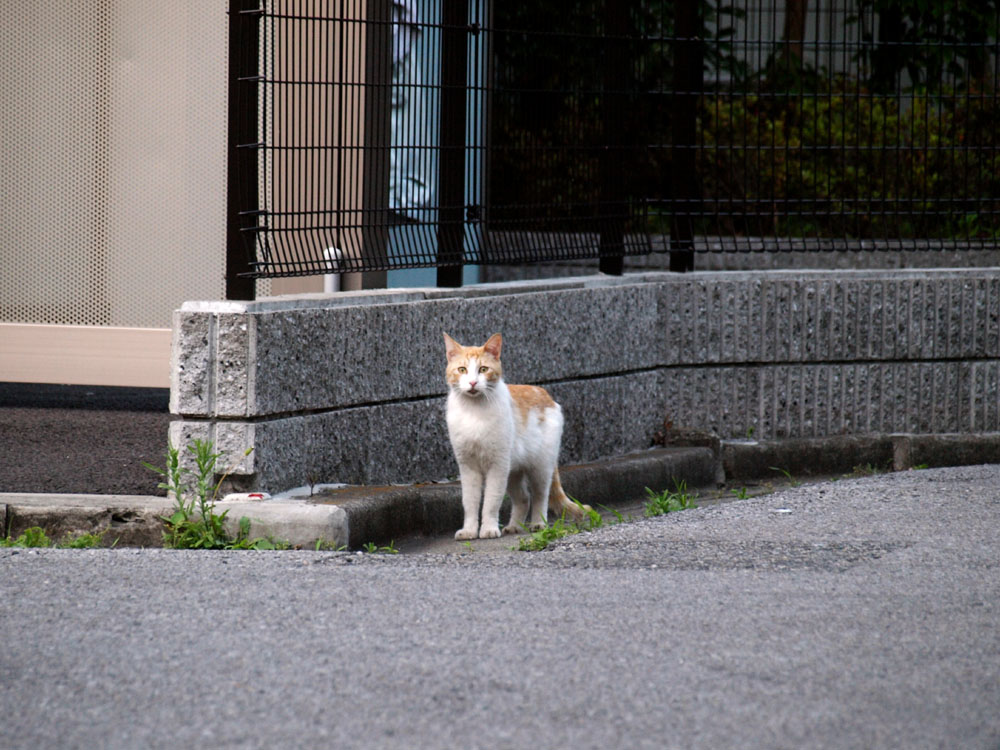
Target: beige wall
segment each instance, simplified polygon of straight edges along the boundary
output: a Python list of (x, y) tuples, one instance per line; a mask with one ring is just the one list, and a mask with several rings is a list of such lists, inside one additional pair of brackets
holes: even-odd
[[(224, 295), (227, 0), (73, 0), (0, 0), (0, 140), (4, 151), (0, 177), (0, 325), (0, 380), (32, 379), (78, 383), (82, 372), (71, 357), (51, 357), (37, 347), (23, 347), (33, 340), (62, 341), (63, 354), (104, 346), (109, 359), (127, 360), (118, 369), (126, 381), (135, 333), (114, 333), (136, 329), (163, 330), (170, 326), (172, 311), (187, 299), (219, 299)], [(145, 337), (163, 364), (162, 384), (167, 382), (169, 349), (161, 332)], [(16, 332), (12, 324), (69, 326), (53, 339), (30, 327)], [(72, 344), (75, 326), (106, 327), (104, 337), (79, 329), (79, 347)]]
[[(185, 301), (224, 298), (226, 174), (228, 0), (31, 0), (0, 0), (0, 142), (3, 148), (0, 213), (0, 380), (125, 385), (167, 385), (169, 381), (169, 328), (173, 311)], [(302, 104), (307, 90), (315, 115), (304, 131), (284, 132), (274, 127), (264, 134), (270, 143), (288, 145), (339, 143), (352, 146), (341, 161), (340, 197), (332, 180), (307, 208), (362, 207), (364, 179), (365, 104), (363, 90), (366, 37), (359, 24), (346, 24), (347, 36), (331, 32), (333, 24), (314, 25), (311, 38), (290, 25), (293, 57), (279, 56), (271, 75), (277, 78), (306, 77), (323, 82), (337, 76), (348, 86), (295, 87), (267, 102), (267, 107)], [(269, 176), (296, 169), (315, 174), (319, 158), (311, 152), (289, 151), (268, 163)], [(258, 295), (323, 290), (322, 276), (258, 282)], [(326, 231), (309, 253), (340, 242), (346, 249), (383, 240), (354, 231), (339, 237)], [(344, 14), (363, 19), (368, 0), (344, 0)], [(295, 13), (303, 0), (275, 0), (272, 11)], [(288, 196), (272, 193), (262, 184), (269, 208), (280, 209)], [(342, 125), (331, 115), (347, 108), (355, 117)], [(360, 275), (345, 275), (343, 289), (360, 287)]]

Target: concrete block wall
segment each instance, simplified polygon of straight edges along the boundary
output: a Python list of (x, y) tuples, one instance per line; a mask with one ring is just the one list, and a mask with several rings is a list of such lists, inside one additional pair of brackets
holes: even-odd
[(482, 285), (458, 290), (421, 289), (297, 296), (252, 302), (188, 303), (175, 314), (171, 406), (173, 443), (209, 438), (236, 463), (232, 487), (276, 491), (313, 482), (376, 484), (433, 480), (457, 473), (444, 429), (443, 330), (465, 343), (480, 343), (497, 330), (504, 334), (503, 357), (507, 381), (544, 384), (563, 406), (566, 417), (562, 462), (580, 462), (645, 448), (665, 418), (677, 426), (713, 430), (722, 437), (779, 438), (898, 432), (992, 432), (1000, 429), (1000, 268), (965, 270), (652, 273)]

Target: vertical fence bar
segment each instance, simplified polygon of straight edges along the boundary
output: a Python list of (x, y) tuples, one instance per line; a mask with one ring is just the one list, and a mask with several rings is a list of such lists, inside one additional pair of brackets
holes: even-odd
[(437, 230), (437, 285), (441, 287), (457, 287), (462, 285), (462, 252), (464, 233), (464, 186), (466, 117), (466, 76), (468, 45), (467, 12), (467, 0), (442, 0), (440, 127), (439, 188), (439, 220)]
[[(389, 232), (388, 227), (390, 167), (392, 61), (392, 3), (388, 0), (367, 0), (364, 30), (365, 48), (363, 89), (364, 94), (363, 145), (361, 151), (362, 199), (358, 218), (351, 223), (360, 227), (362, 254), (368, 264), (380, 268), (388, 267)], [(362, 276), (362, 288), (380, 288), (386, 286), (387, 275), (385, 270), (366, 271)]]
[[(229, 10), (227, 187), (226, 280), (226, 299), (253, 300), (255, 295), (255, 281), (244, 274), (251, 271), (249, 254), (255, 251), (256, 236), (244, 237), (244, 226), (253, 227), (257, 224), (258, 194), (258, 155), (257, 140), (259, 39), (258, 27), (262, 12), (258, 0), (231, 0)], [(247, 245), (254, 249), (248, 253)]]
[(603, 68), (601, 115), (603, 136), (603, 149), (600, 160), (600, 193), (599, 220), (600, 224), (599, 271), (606, 274), (619, 275), (623, 273), (625, 214), (626, 204), (624, 178), (624, 145), (622, 122), (627, 104), (625, 92), (628, 86), (630, 67), (629, 46), (627, 38), (630, 3), (623, 3), (619, 0), (604, 0), (604, 31), (607, 54)]
[(696, 174), (697, 104), (703, 85), (703, 53), (700, 35), (699, 0), (678, 0), (675, 4), (675, 42), (673, 46), (674, 81), (674, 100), (676, 104), (673, 111), (670, 188), (673, 206), (670, 235), (670, 270), (677, 272), (693, 270), (694, 264), (693, 238), (694, 218), (698, 213)]

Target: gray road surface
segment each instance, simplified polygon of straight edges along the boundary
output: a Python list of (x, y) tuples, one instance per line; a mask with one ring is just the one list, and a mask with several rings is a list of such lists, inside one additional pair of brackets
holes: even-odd
[(816, 485), (579, 535), (543, 554), (497, 555), (457, 548), (454, 555), (358, 555), (346, 553), (191, 553), (160, 550), (0, 551), (0, 746), (10, 748), (353, 747), (462, 748), (999, 748), (1000, 732), (1000, 466), (918, 471)]

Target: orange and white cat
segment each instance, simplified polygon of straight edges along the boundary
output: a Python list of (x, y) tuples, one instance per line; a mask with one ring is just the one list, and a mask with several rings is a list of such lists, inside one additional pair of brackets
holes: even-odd
[[(446, 414), (449, 435), (460, 471), (464, 517), (463, 527), (454, 536), (459, 540), (500, 537), (499, 511), (505, 492), (510, 495), (512, 503), (511, 517), (503, 533), (517, 533), (531, 511), (530, 529), (545, 527), (548, 510), (579, 519), (584, 511), (567, 498), (561, 486), (557, 465), (564, 421), (561, 408), (542, 387), (527, 385), (508, 385), (503, 381), (500, 357), (502, 342), (501, 334), (492, 335), (483, 346), (463, 346), (444, 333), (447, 359), (446, 380), (449, 387)], [(479, 513), (482, 498), (482, 519)]]

